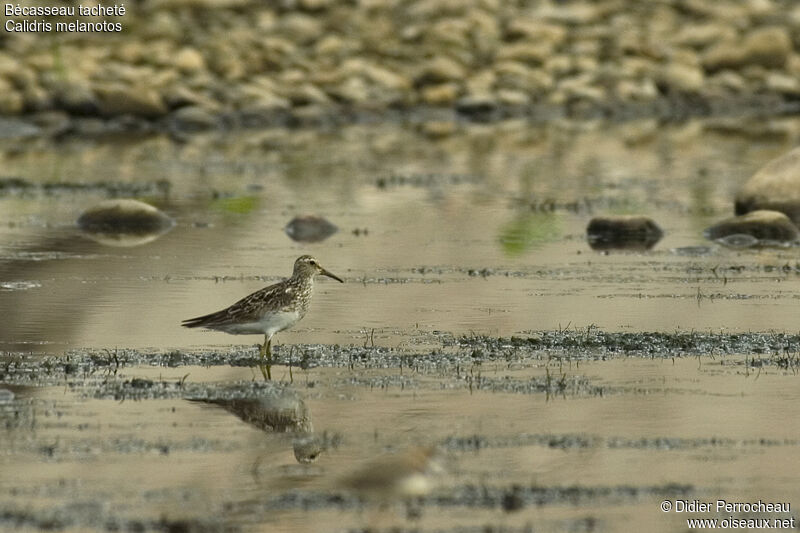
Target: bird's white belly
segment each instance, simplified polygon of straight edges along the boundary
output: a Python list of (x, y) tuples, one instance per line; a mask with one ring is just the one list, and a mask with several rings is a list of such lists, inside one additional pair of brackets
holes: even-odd
[(300, 313), (294, 312), (275, 312), (266, 314), (261, 320), (252, 322), (229, 325), (225, 331), (232, 334), (265, 334), (270, 337), (276, 333), (285, 329), (291, 326), (298, 321), (301, 317)]

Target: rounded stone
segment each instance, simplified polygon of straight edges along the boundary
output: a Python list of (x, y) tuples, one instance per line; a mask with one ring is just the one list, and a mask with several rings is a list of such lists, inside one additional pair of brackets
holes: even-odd
[(319, 242), (326, 239), (338, 231), (338, 227), (333, 224), (323, 217), (311, 215), (305, 216), (298, 216), (292, 219), (284, 229), (287, 235), (293, 240), (300, 242)]
[(498, 60), (505, 60), (514, 61), (529, 65), (538, 66), (542, 65), (552, 53), (552, 48), (547, 45), (538, 45), (527, 42), (522, 42), (504, 45), (498, 50), (496, 55)]
[(768, 242), (786, 243), (796, 241), (800, 235), (800, 231), (797, 227), (784, 213), (770, 210), (757, 210), (746, 214), (732, 217), (721, 221), (708, 228), (704, 232), (705, 237), (712, 240), (728, 239), (736, 235), (749, 235), (761, 243)]
[(280, 95), (288, 99), (293, 106), (326, 105), (330, 103), (330, 99), (321, 89), (310, 83), (286, 83), (284, 87), (279, 89)]
[(800, 82), (796, 76), (777, 72), (771, 72), (766, 77), (764, 84), (767, 89), (784, 95), (795, 97), (800, 96)]
[(507, 22), (503, 36), (505, 40), (511, 41), (515, 41), (524, 39), (533, 42), (545, 42), (552, 46), (560, 45), (568, 36), (568, 32), (564, 26), (557, 24), (548, 24), (541, 21), (528, 18), (514, 18)]
[(354, 76), (348, 78), (341, 83), (333, 87), (328, 88), (327, 93), (332, 99), (348, 104), (364, 104), (371, 100), (371, 94), (368, 84), (360, 77)]
[(513, 107), (524, 107), (530, 105), (531, 99), (527, 94), (521, 91), (499, 89), (497, 92), (497, 97), (500, 103), (506, 106)]
[(448, 137), (456, 133), (457, 131), (457, 125), (455, 122), (446, 120), (430, 120), (422, 123), (419, 128), (421, 133), (432, 139), (438, 139)]
[(201, 53), (195, 49), (190, 47), (184, 47), (175, 54), (173, 62), (175, 67), (183, 72), (188, 73), (197, 72), (205, 70), (206, 66), (205, 60)]
[(735, 197), (735, 214), (740, 215), (757, 210), (770, 210), (779, 211), (785, 214), (796, 223), (800, 223), (800, 146), (783, 155), (769, 162), (759, 170), (744, 184)]
[(78, 227), (86, 233), (95, 234), (117, 234), (144, 235), (159, 234), (172, 228), (174, 221), (162, 211), (149, 204), (136, 200), (124, 199), (106, 200), (85, 210), (78, 218)]
[(179, 131), (186, 132), (193, 132), (206, 130), (214, 128), (219, 124), (218, 118), (208, 110), (198, 106), (187, 106), (178, 109), (171, 114), (170, 119), (170, 124)]
[(791, 38), (787, 30), (781, 27), (767, 27), (754, 30), (747, 35), (741, 42), (731, 41), (720, 42), (708, 49), (703, 58), (703, 65), (707, 71), (714, 72), (727, 68), (738, 69), (750, 65), (755, 65), (767, 68), (783, 68), (792, 52), (792, 43)]
[(730, 41), (734, 39), (736, 35), (735, 29), (731, 26), (714, 22), (709, 23), (691, 24), (686, 25), (679, 29), (673, 40), (675, 44), (683, 46), (689, 46), (698, 49), (706, 48), (720, 41)]
[(0, 83), (0, 114), (5, 115), (14, 115), (19, 114), (24, 110), (25, 101), (23, 96), (9, 85), (4, 83)]
[(699, 92), (704, 87), (705, 81), (704, 73), (702, 69), (696, 66), (679, 63), (671, 63), (662, 69), (659, 74), (659, 80), (661, 84), (678, 91), (683, 92)]
[(98, 105), (97, 99), (90, 87), (88, 81), (66, 81), (58, 80), (49, 88), (57, 105), (62, 109), (68, 112), (81, 115), (93, 115), (97, 113)]
[(422, 101), (427, 104), (435, 106), (450, 105), (458, 99), (460, 93), (460, 89), (458, 85), (454, 83), (445, 83), (443, 84), (435, 85), (424, 87), (422, 91)]
[(99, 110), (104, 116), (115, 116), (127, 114), (150, 118), (160, 117), (167, 113), (167, 109), (161, 96), (155, 89), (144, 87), (138, 87), (126, 84), (106, 84), (93, 88), (97, 97)]
[(279, 26), (287, 36), (290, 36), (292, 40), (303, 45), (308, 45), (313, 43), (317, 40), (324, 34), (322, 23), (313, 16), (297, 13), (289, 13), (280, 19)]
[(587, 240), (592, 248), (598, 250), (618, 249), (639, 250), (646, 250), (651, 248), (663, 237), (663, 231), (651, 218), (643, 215), (610, 215), (594, 217), (587, 226)]
[(449, 57), (439, 56), (422, 65), (414, 78), (414, 82), (418, 86), (432, 85), (444, 83), (452, 81), (462, 81), (465, 77), (466, 71), (459, 63)]

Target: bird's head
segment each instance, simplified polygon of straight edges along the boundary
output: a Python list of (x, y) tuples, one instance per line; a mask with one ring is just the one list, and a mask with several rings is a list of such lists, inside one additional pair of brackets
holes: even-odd
[(304, 255), (297, 258), (294, 265), (294, 276), (308, 276), (323, 275), (334, 279), (342, 283), (344, 283), (342, 279), (323, 268), (314, 257), (308, 255)]

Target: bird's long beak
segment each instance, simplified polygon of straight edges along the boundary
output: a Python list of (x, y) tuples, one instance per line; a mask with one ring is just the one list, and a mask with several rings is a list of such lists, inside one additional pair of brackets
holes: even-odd
[(341, 283), (345, 283), (342, 279), (328, 271), (320, 266), (319, 269), (320, 269), (319, 274), (322, 275), (332, 278), (340, 282)]

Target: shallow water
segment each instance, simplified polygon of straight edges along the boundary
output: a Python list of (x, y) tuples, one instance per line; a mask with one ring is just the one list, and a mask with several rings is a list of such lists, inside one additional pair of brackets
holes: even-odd
[[(105, 190), (49, 193), (36, 190), (4, 197), (0, 270), (2, 307), (21, 309), (0, 331), (3, 347), (55, 353), (79, 346), (180, 347), (259, 341), (255, 338), (235, 339), (219, 333), (201, 334), (176, 327), (181, 319), (216, 310), (289, 273), (295, 256), (313, 252), (328, 269), (348, 279), (345, 288), (322, 279), (312, 311), (299, 327), (278, 337), (277, 342), (349, 343), (375, 327), (374, 341), (394, 345), (403, 340), (391, 332), (417, 329), (507, 335), (524, 330), (593, 325), (606, 329), (659, 330), (686, 329), (795, 330), (790, 312), (797, 275), (794, 250), (735, 251), (702, 240), (701, 230), (731, 211), (733, 192), (755, 169), (790, 145), (790, 140), (762, 142), (704, 132), (702, 124), (599, 126), (589, 131), (572, 131), (564, 125), (536, 131), (517, 123), (502, 127), (471, 130), (439, 144), (394, 127), (353, 127), (337, 133), (256, 133), (204, 137), (182, 146), (160, 137), (133, 143), (18, 147), (4, 156), (4, 174), (38, 183), (169, 182), (169, 193), (147, 197), (177, 219), (177, 228), (149, 245), (131, 248), (109, 248), (82, 237), (73, 225), (78, 213), (102, 197)], [(651, 252), (602, 254), (589, 250), (583, 232), (592, 215), (615, 212), (650, 213), (667, 233)], [(294, 215), (308, 213), (326, 216), (341, 230), (320, 244), (293, 243), (282, 230)], [(709, 245), (708, 255), (681, 255), (675, 248)], [(764, 270), (789, 265), (790, 273)], [(630, 140), (632, 129), (646, 140)]]
[[(366, 373), (358, 370), (320, 369), (296, 372), (294, 388), (305, 397), (317, 434), (336, 435), (335, 444), (313, 465), (297, 465), (287, 436), (260, 432), (223, 410), (178, 399), (115, 402), (80, 398), (61, 388), (39, 389), (31, 401), (34, 421), (6, 433), (4, 474), (1, 489), (7, 502), (49, 517), (58, 509), (65, 524), (125, 524), (196, 519), (212, 524), (221, 519), (230, 526), (295, 531), (356, 528), (407, 524), (424, 528), (475, 524), (510, 525), (536, 524), (537, 529), (558, 530), (590, 517), (598, 530), (619, 530), (631, 522), (655, 531), (683, 529), (683, 516), (658, 511), (661, 499), (797, 501), (796, 472), (798, 433), (786, 417), (798, 395), (794, 377), (766, 371), (757, 377), (733, 371), (718, 372), (719, 365), (706, 360), (707, 369), (694, 358), (647, 360), (624, 358), (611, 361), (585, 362), (564, 372), (580, 375), (613, 391), (603, 396), (506, 394), (458, 387), (441, 390), (440, 383), (451, 380), (411, 373), (416, 385), (380, 389), (347, 385), (349, 379)], [(401, 504), (380, 510), (318, 500), (327, 491), (342, 491), (336, 481), (368, 458), (425, 441), (447, 444), (447, 473), (437, 478), (439, 499), (429, 500), (419, 519), (408, 522)], [(251, 369), (131, 368), (123, 373), (171, 381), (189, 374), (191, 381), (252, 379)], [(491, 492), (512, 487), (563, 492), (513, 512), (505, 512)], [(509, 370), (500, 366), (482, 368), (486, 376), (520, 380), (545, 373), (545, 365)], [(69, 507), (83, 505), (95, 520), (73, 518)], [(490, 493), (476, 499), (468, 497), (471, 486)]]
[[(70, 350), (250, 351), (262, 339), (182, 329), (179, 320), (213, 311), (289, 274), (294, 257), (311, 252), (346, 284), (320, 278), (310, 312), (298, 326), (275, 337), (281, 349), (307, 343), (389, 347), (412, 358), (453, 349), (441, 336), (526, 336), (533, 331), (594, 328), (614, 332), (794, 332), (799, 266), (797, 249), (730, 250), (702, 239), (702, 229), (731, 213), (733, 193), (754, 170), (797, 143), (800, 121), (782, 120), (768, 138), (717, 134), (708, 123), (554, 124), (540, 129), (516, 122), (493, 126), (471, 126), (448, 140), (432, 141), (396, 126), (356, 126), (333, 132), (253, 132), (204, 135), (179, 144), (166, 138), (7, 144), (1, 154), (4, 178), (23, 177), (32, 187), (0, 190), (0, 346), (1, 388), (31, 381), (9, 370), (20, 353), (62, 358)], [(272, 368), (304, 399), (328, 448), (313, 465), (298, 465), (288, 435), (264, 433), (222, 409), (173, 396), (120, 401), (99, 390), (137, 378), (218, 386), (263, 379), (257, 369), (223, 365), (170, 367), (108, 363), (86, 375), (71, 373), (31, 388), (10, 387), (18, 398), (0, 407), (7, 429), (1, 434), (0, 527), (83, 529), (197, 527), (292, 531), (399, 526), (428, 529), (491, 525), (548, 530), (686, 530), (685, 516), (657, 509), (662, 499), (800, 501), (794, 477), (800, 433), (792, 407), (797, 397), (795, 364), (755, 366), (753, 353), (713, 355), (699, 351), (675, 358), (595, 354), (564, 363), (539, 353), (507, 363), (492, 355), (461, 367), (417, 368)], [(442, 445), (446, 465), (415, 520), (399, 502), (385, 509), (348, 500), (337, 480), (384, 451), (429, 444)], [(82, 236), (73, 223), (83, 209), (108, 196), (109, 181), (116, 187), (155, 183), (139, 195), (177, 219), (176, 228), (147, 245), (127, 248), (105, 246)], [(660, 224), (666, 236), (649, 252), (594, 252), (586, 243), (584, 229), (593, 214), (646, 213)], [(340, 229), (323, 243), (293, 242), (282, 230), (295, 215), (323, 215)], [(559, 392), (520, 386), (548, 378), (571, 383)]]

